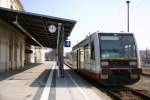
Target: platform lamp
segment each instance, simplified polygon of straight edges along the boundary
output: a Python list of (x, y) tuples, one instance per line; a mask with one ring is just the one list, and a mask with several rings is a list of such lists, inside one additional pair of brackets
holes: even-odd
[(127, 32), (129, 32), (129, 7), (130, 1), (128, 0), (126, 1), (127, 5)]

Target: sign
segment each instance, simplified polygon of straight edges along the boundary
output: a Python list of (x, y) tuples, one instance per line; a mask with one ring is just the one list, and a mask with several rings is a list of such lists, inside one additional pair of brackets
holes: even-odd
[(65, 40), (64, 43), (64, 47), (71, 47), (71, 41), (69, 40)]
[(119, 40), (119, 37), (115, 36), (101, 36), (101, 40)]
[(51, 33), (55, 33), (57, 29), (55, 25), (50, 25), (48, 28), (49, 32)]

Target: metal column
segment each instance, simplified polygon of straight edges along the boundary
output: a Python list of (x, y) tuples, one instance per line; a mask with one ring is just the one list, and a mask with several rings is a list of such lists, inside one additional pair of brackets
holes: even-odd
[(64, 65), (63, 67), (64, 63), (64, 59), (63, 55), (64, 51), (64, 28), (62, 24), (60, 22), (58, 25), (58, 30), (57, 43), (57, 55), (58, 53), (57, 57), (58, 71), (58, 76), (61, 78), (65, 77), (64, 76)]
[(127, 5), (127, 32), (129, 32), (129, 5), (130, 1), (126, 1)]

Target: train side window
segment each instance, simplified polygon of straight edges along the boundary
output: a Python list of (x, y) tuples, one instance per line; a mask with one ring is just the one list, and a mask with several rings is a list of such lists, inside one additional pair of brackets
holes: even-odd
[(88, 44), (84, 46), (84, 56), (85, 62), (88, 62), (88, 59), (91, 59), (88, 57), (90, 57), (89, 53), (90, 53), (89, 49), (90, 49)]
[(95, 41), (91, 42), (91, 59), (95, 60), (95, 50), (94, 46), (94, 42)]

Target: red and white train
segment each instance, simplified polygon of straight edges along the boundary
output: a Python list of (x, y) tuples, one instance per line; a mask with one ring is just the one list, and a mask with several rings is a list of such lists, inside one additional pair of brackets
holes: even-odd
[(140, 69), (139, 57), (137, 49), (137, 47), (134, 36), (132, 33), (94, 33), (73, 47), (71, 55), (72, 55), (72, 69), (73, 69), (90, 78), (98, 81), (101, 83), (106, 84), (132, 84), (136, 82), (140, 79), (141, 67)]

